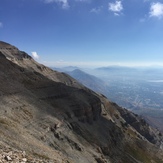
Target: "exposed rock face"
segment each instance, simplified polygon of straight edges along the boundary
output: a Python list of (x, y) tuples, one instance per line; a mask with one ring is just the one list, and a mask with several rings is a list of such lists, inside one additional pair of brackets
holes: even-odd
[[(148, 163), (157, 163), (163, 162), (162, 150), (159, 148), (162, 144), (162, 136), (138, 117), (132, 113), (119, 107), (115, 104), (110, 102), (103, 96), (98, 94), (79, 84), (77, 81), (65, 74), (54, 71), (36, 62), (29, 56), (25, 53), (20, 52), (18, 49), (4, 42), (0, 42), (0, 130), (0, 148), (1, 146), (0, 157), (5, 150), (5, 146), (9, 146), (9, 148), (19, 149), (21, 151), (26, 151), (27, 157), (21, 157), (20, 161), (36, 160), (43, 160), (43, 162), (92, 163), (117, 163), (121, 162), (126, 163), (135, 163), (139, 162)], [(13, 159), (12, 155), (6, 155), (3, 159), (7, 159), (8, 156)]]
[(129, 111), (125, 109), (123, 109), (117, 105), (115, 104), (114, 104), (120, 113), (122, 117), (126, 122), (126, 124), (130, 125), (139, 133), (144, 137), (150, 142), (154, 144), (161, 144), (162, 140), (162, 136), (161, 136), (159, 131), (156, 129), (151, 128), (147, 122), (142, 118), (136, 114), (132, 113)]
[(26, 59), (31, 59), (31, 57), (26, 53), (22, 51), (19, 51), (18, 48), (15, 47), (7, 43), (0, 41), (0, 48), (1, 54), (2, 54), (7, 58), (11, 60), (15, 60), (15, 59), (19, 60)]

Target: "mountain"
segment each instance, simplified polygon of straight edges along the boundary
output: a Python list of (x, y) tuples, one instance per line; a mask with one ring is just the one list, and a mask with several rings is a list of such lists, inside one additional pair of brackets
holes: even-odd
[(51, 67), (51, 69), (61, 72), (68, 72), (72, 71), (76, 69), (80, 69), (78, 67), (74, 66), (69, 66), (60, 68), (55, 67)]
[(96, 68), (94, 71), (94, 73), (98, 76), (102, 77), (110, 75), (110, 78), (114, 77), (114, 79), (118, 79), (118, 80), (122, 79), (133, 80), (162, 80), (163, 67), (134, 67), (116, 66), (107, 66), (109, 67), (104, 67)]
[(97, 92), (101, 93), (105, 95), (108, 94), (109, 90), (109, 88), (105, 82), (99, 78), (98, 78), (83, 71), (79, 69), (76, 69), (72, 71), (67, 71), (65, 72), (74, 78), (85, 86), (96, 92)]
[(0, 130), (0, 159), (4, 162), (38, 162), (51, 163), (55, 162), (60, 163), (116, 163), (120, 162), (125, 163), (159, 163), (163, 162), (163, 138), (161, 133), (147, 124), (144, 119), (133, 113), (120, 107), (103, 96), (98, 94), (82, 85), (65, 73), (54, 71), (47, 67), (36, 62), (29, 55), (8, 43), (0, 42)]

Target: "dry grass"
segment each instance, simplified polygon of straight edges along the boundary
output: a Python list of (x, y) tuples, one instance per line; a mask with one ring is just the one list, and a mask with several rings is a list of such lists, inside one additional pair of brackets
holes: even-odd
[(158, 158), (156, 157), (158, 156), (155, 156), (147, 152), (147, 150), (142, 149), (144, 148), (139, 148), (139, 147), (132, 144), (132, 146), (128, 146), (130, 145), (126, 146), (125, 150), (126, 148), (126, 153), (131, 156), (135, 158), (139, 161), (143, 163), (163, 163), (163, 161)]

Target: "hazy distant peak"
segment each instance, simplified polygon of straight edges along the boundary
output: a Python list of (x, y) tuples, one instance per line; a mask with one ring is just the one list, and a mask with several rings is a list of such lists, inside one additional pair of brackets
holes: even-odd
[(86, 73), (79, 69), (76, 69), (71, 72), (84, 73), (86, 74)]

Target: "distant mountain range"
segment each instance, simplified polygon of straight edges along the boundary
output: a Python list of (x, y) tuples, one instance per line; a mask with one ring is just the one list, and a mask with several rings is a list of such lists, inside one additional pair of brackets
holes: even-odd
[[(58, 163), (135, 163), (163, 163), (163, 138), (162, 134), (159, 130), (152, 127), (141, 117), (125, 109), (110, 101), (102, 95), (97, 93), (81, 84), (77, 80), (62, 72), (55, 71), (43, 65), (38, 63), (26, 53), (11, 45), (1, 41), (0, 44), (0, 158), (3, 163), (11, 162)], [(74, 73), (81, 73), (85, 79), (89, 76), (78, 70), (74, 70)], [(91, 76), (91, 81), (96, 78)]]

